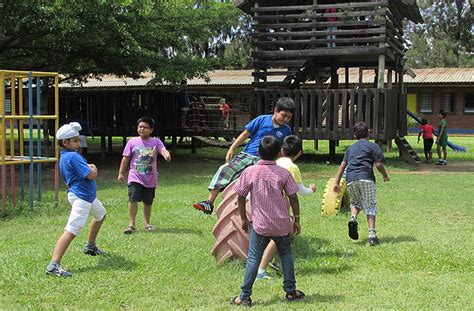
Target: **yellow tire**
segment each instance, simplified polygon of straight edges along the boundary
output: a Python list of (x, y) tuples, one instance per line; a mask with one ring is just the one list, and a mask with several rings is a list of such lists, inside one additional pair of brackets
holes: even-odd
[(334, 215), (340, 212), (341, 210), (350, 208), (350, 198), (348, 193), (345, 179), (342, 179), (340, 183), (340, 189), (339, 193), (334, 192), (333, 190), (335, 183), (335, 178), (330, 178), (327, 183), (326, 187), (324, 191), (322, 202), (321, 215), (326, 216)]

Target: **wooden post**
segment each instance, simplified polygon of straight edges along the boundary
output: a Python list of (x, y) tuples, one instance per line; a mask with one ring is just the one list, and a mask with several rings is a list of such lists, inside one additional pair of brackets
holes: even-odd
[(378, 59), (378, 75), (377, 88), (379, 89), (383, 89), (384, 87), (384, 79), (385, 61), (385, 55), (381, 54)]
[(101, 136), (101, 160), (104, 161), (106, 160), (106, 140), (105, 136)]
[(123, 136), (122, 139), (122, 149), (124, 149), (126, 145), (127, 141), (127, 137), (125, 136)]
[(334, 158), (336, 154), (336, 141), (334, 140), (329, 140), (329, 154), (331, 158)]
[(112, 148), (113, 150), (112, 145), (113, 141), (112, 140), (112, 136), (108, 136), (108, 151), (109, 153), (112, 152)]
[(318, 141), (316, 138), (314, 141), (314, 149), (317, 151), (319, 147), (318, 144), (319, 146)]
[(192, 154), (195, 154), (197, 151), (197, 140), (193, 137), (191, 137), (191, 150)]
[(178, 151), (177, 144), (177, 137), (178, 136), (174, 135), (172, 137), (172, 150), (173, 156), (176, 156), (177, 154), (177, 149)]

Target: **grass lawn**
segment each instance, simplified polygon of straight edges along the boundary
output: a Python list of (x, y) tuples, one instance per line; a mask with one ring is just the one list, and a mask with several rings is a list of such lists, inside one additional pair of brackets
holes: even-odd
[[(210, 231), (216, 221), (215, 215), (207, 216), (193, 209), (190, 204), (207, 196), (206, 187), (215, 170), (223, 161), (225, 150), (213, 148), (198, 149), (198, 155), (191, 155), (189, 150), (179, 150), (179, 156), (170, 163), (159, 160), (161, 186), (157, 192), (152, 217), (156, 232), (144, 232), (141, 225), (137, 234), (127, 236), (121, 233), (127, 222), (127, 185), (116, 182), (120, 155), (111, 156), (105, 164), (95, 160), (99, 169), (98, 196), (109, 212), (97, 243), (109, 254), (102, 257), (87, 257), (81, 253), (87, 237), (87, 228), (74, 240), (61, 263), (74, 274), (72, 278), (64, 279), (44, 275), (44, 269), (50, 258), (55, 241), (62, 232), (68, 216), (70, 207), (66, 200), (65, 189), (61, 184), (60, 206), (54, 209), (52, 191), (45, 192), (43, 200), (31, 214), (24, 205), (11, 212), (8, 220), (0, 223), (0, 309), (212, 309), (229, 310), (228, 300), (239, 293), (245, 266), (236, 260), (217, 268), (210, 252), (215, 240)], [(307, 294), (305, 300), (289, 304), (284, 300), (281, 277), (256, 282), (252, 296), (255, 308), (288, 309), (474, 309), (474, 211), (471, 200), (474, 196), (473, 172), (447, 172), (451, 163), (473, 161), (474, 138), (454, 137), (453, 142), (468, 147), (469, 154), (448, 154), (449, 166), (426, 170), (410, 167), (397, 158), (397, 152), (386, 153), (388, 171), (392, 178), (390, 182), (377, 184), (379, 211), (377, 223), (380, 246), (372, 247), (367, 246), (367, 224), (360, 216), (360, 241), (351, 241), (347, 235), (348, 213), (332, 217), (320, 217), (321, 200), (326, 181), (336, 173), (337, 164), (319, 153), (328, 151), (323, 141), (316, 155), (311, 150), (312, 142), (305, 142), (305, 156), (299, 164), (306, 184), (314, 182), (319, 188), (313, 197), (301, 197), (302, 234), (296, 238), (293, 249), (298, 287)], [(45, 177), (43, 189), (52, 190), (51, 178)], [(352, 142), (341, 142), (339, 156)], [(410, 140), (422, 154), (422, 145), (417, 145), (413, 136)], [(142, 213), (140, 208), (138, 220), (141, 224)], [(45, 169), (45, 176), (52, 171)]]

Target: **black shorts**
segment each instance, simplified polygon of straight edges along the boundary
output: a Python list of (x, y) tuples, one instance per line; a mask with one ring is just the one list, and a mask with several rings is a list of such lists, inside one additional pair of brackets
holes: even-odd
[(132, 182), (128, 184), (128, 190), (129, 202), (142, 202), (143, 200), (143, 203), (148, 205), (152, 205), (155, 195), (155, 188), (147, 188), (140, 184), (138, 183)]
[(424, 139), (424, 152), (430, 152), (432, 150), (433, 142), (434, 142), (433, 138), (427, 138), (429, 139)]

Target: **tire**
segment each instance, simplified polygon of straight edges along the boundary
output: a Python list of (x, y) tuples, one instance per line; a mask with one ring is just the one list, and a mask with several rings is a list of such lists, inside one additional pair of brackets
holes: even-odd
[(350, 198), (348, 193), (345, 179), (342, 179), (340, 185), (340, 189), (339, 193), (335, 193), (333, 190), (335, 183), (335, 178), (330, 178), (327, 183), (324, 192), (322, 202), (321, 215), (325, 216), (329, 216), (333, 215), (338, 214), (341, 210), (350, 209)]

